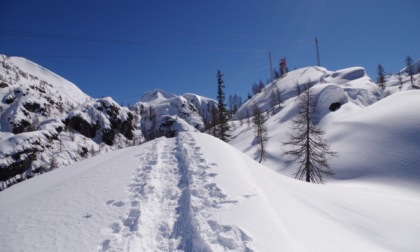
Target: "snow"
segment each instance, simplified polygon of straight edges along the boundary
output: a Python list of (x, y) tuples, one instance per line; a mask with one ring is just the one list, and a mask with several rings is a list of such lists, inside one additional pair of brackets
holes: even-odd
[[(98, 131), (110, 131), (119, 120), (124, 123), (126, 121), (130, 122), (132, 114), (127, 108), (122, 108), (110, 98), (94, 99), (85, 94), (74, 84), (55, 74), (31, 61), (18, 57), (8, 57), (0, 54), (1, 61), (0, 68), (0, 191), (20, 181), (51, 170), (56, 165), (67, 165), (97, 153), (128, 146), (134, 142), (126, 139), (127, 131), (129, 125), (125, 124), (125, 135), (116, 130), (112, 147), (103, 146), (100, 133), (96, 139), (87, 138), (73, 130), (68, 131), (64, 122), (66, 118), (77, 115), (84, 120), (91, 123), (92, 127), (98, 122)], [(101, 106), (110, 107), (117, 112), (107, 111), (99, 112)], [(141, 133), (137, 133), (137, 139), (141, 138)], [(114, 125), (110, 124), (112, 118)]]
[[(1, 119), (0, 166), (5, 167), (19, 160), (24, 161), (34, 148), (39, 152), (30, 169), (0, 184), (0, 189), (5, 189), (8, 185), (39, 173), (49, 172), (17, 184), (0, 192), (0, 242), (2, 251), (273, 251), (417, 251), (420, 244), (420, 171), (418, 167), (418, 152), (420, 140), (420, 90), (412, 90), (407, 75), (402, 75), (404, 85), (400, 89), (396, 75), (388, 76), (386, 90), (381, 90), (369, 77), (362, 67), (354, 67), (333, 71), (320, 67), (309, 67), (289, 72), (286, 76), (269, 84), (240, 108), (232, 122), (232, 141), (226, 143), (197, 130), (211, 120), (211, 109), (217, 102), (195, 94), (174, 95), (158, 90), (147, 93), (131, 108), (143, 116), (140, 121), (145, 133), (149, 125), (173, 122), (171, 130), (179, 132), (175, 138), (161, 137), (138, 146), (107, 152), (125, 146), (126, 139), (116, 134), (115, 146), (108, 146), (70, 131), (62, 131), (64, 117), (78, 115), (88, 122), (99, 122), (103, 128), (109, 128), (110, 123), (103, 107), (115, 107), (115, 116), (123, 120), (130, 118), (128, 109), (119, 107), (111, 98), (92, 99), (81, 92), (77, 87), (36, 64), (21, 58), (9, 57), (10, 71), (2, 65), (0, 76), (7, 86), (0, 89), (3, 98)], [(297, 113), (297, 96), (308, 82), (315, 99), (318, 113), (313, 121), (326, 132), (325, 138), (338, 156), (329, 162), (335, 174), (322, 185), (311, 184), (291, 178), (297, 165), (285, 163), (282, 145), (292, 130), (291, 121)], [(261, 164), (254, 161), (256, 148), (253, 129), (244, 122), (255, 104), (266, 112), (268, 133), (268, 158)], [(39, 115), (39, 125), (36, 131), (11, 134), (9, 115), (16, 122), (32, 118)], [(25, 104), (49, 103), (48, 96), (53, 98), (51, 117), (25, 109)], [(283, 102), (273, 107), (272, 97), (280, 91)], [(156, 121), (145, 119), (151, 107), (155, 111)], [(54, 104), (63, 100), (65, 114), (60, 113)], [(342, 105), (335, 111), (330, 110), (330, 104)], [(62, 89), (67, 90), (65, 96), (59, 95)], [(60, 168), (52, 167), (53, 159)], [(81, 155), (83, 148), (88, 152)], [(16, 72), (21, 76), (18, 82)]]
[(162, 90), (157, 89), (157, 90), (152, 91), (144, 93), (140, 99), (139, 102), (146, 103), (150, 103), (154, 104), (159, 103), (163, 101), (168, 99), (175, 98), (176, 96), (176, 95), (166, 92)]
[[(143, 135), (147, 138), (151, 131), (155, 131), (157, 130), (152, 128), (161, 124), (165, 117), (170, 116), (176, 116), (198, 130), (203, 131), (205, 127), (205, 124), (212, 120), (211, 110), (218, 105), (215, 100), (194, 94), (189, 93), (178, 96), (159, 90), (145, 93), (140, 100), (130, 107), (131, 110), (141, 115), (142, 115), (141, 122), (141, 127)], [(153, 121), (153, 118), (157, 118), (157, 122)]]
[(0, 241), (5, 251), (43, 251), (52, 249), (62, 251), (181, 251), (391, 251), (418, 251), (420, 231), (420, 217), (417, 212), (420, 206), (420, 195), (418, 191), (389, 184), (378, 184), (371, 181), (349, 181), (324, 185), (309, 184), (286, 177), (256, 162), (235, 148), (207, 134), (183, 132), (176, 138), (159, 138), (142, 145), (112, 152), (85, 160), (18, 184), (0, 193)]
[[(74, 84), (63, 78), (64, 77), (59, 76), (45, 68), (31, 61), (21, 57), (6, 57), (8, 58), (4, 61), (15, 66), (27, 73), (39, 78), (39, 79), (51, 84), (54, 89), (64, 91), (59, 95), (62, 95), (64, 100), (71, 100), (77, 102), (83, 102), (90, 98), (84, 93)], [(4, 55), (0, 55), (4, 57), (3, 58), (7, 56)], [(30, 80), (27, 81), (30, 82)]]

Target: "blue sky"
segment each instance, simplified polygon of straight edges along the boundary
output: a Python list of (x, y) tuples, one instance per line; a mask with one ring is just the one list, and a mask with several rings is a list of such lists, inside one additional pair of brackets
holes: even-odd
[(278, 68), (279, 59), (286, 56), (289, 69), (316, 65), (315, 36), (319, 39), (321, 65), (331, 70), (363, 65), (372, 78), (376, 78), (376, 69), (379, 63), (389, 72), (395, 72), (404, 67), (404, 59), (408, 54), (414, 59), (420, 59), (419, 0), (394, 1), (346, 0), (300, 0), (247, 1), (243, 0), (183, 1), (154, 1), (136, 0), (116, 1), (42, 0), (36, 1), (2, 0), (0, 4), (0, 53), (12, 56), (23, 56), (51, 70), (78, 85), (84, 92), (94, 97), (111, 96), (118, 102), (133, 103), (145, 92), (158, 88), (178, 95), (189, 92), (215, 98), (217, 89), (216, 72), (220, 69), (224, 75), (226, 95), (237, 94), (245, 98), (253, 82), (269, 78), (268, 51), (272, 53), (273, 67)]

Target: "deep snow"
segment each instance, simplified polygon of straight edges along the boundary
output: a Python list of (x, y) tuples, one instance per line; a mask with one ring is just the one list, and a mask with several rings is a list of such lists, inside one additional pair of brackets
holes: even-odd
[(397, 186), (364, 181), (333, 183), (322, 186), (298, 181), (284, 176), (256, 162), (238, 150), (211, 136), (200, 133), (182, 133), (176, 138), (160, 138), (142, 145), (94, 157), (18, 184), (0, 193), (0, 241), (5, 251), (172, 251), (178, 249), (184, 251), (396, 251), (417, 251), (420, 241), (419, 191)]

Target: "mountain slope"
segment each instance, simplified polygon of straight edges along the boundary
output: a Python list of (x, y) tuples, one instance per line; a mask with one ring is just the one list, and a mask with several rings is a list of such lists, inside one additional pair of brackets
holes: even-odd
[[(420, 175), (417, 162), (417, 151), (420, 147), (420, 110), (420, 90), (404, 90), (389, 96), (381, 96), (388, 93), (388, 87), (383, 91), (378, 88), (364, 72), (362, 68), (356, 67), (326, 73), (321, 77), (324, 81), (312, 84), (311, 91), (315, 98), (317, 113), (313, 120), (320, 128), (326, 132), (325, 138), (330, 144), (332, 150), (338, 152), (338, 157), (330, 159), (331, 168), (335, 174), (326, 181), (360, 179), (383, 183), (391, 179), (392, 183), (397, 183), (397, 178), (401, 179), (401, 186), (420, 183)], [(274, 108), (267, 106), (266, 124), (268, 131), (267, 158), (262, 164), (291, 177), (297, 170), (296, 164), (288, 164), (286, 159), (283, 155), (285, 147), (281, 144), (287, 140), (293, 131), (291, 121), (297, 112), (296, 89), (288, 91), (293, 79), (281, 79), (274, 84), (286, 94), (293, 93), (290, 97), (284, 96), (284, 102)], [(257, 148), (254, 142), (254, 132), (251, 126), (236, 121), (232, 123), (235, 127), (231, 144), (250, 156), (254, 158)], [(316, 67), (312, 72), (299, 69), (288, 74), (288, 78), (295, 76), (301, 79), (312, 79), (318, 72)], [(264, 90), (256, 98), (261, 100), (257, 105), (270, 104), (272, 87), (268, 86), (269, 90)], [(252, 103), (246, 103), (241, 110), (250, 110)], [(329, 110), (332, 104), (339, 104), (338, 110), (333, 111)]]
[(0, 55), (1, 62), (0, 69), (0, 191), (18, 182), (49, 171), (61, 165), (67, 165), (98, 153), (140, 142), (134, 138), (134, 116), (127, 108), (123, 108), (110, 98), (94, 99), (85, 94), (74, 84), (44, 68), (24, 58)]
[(420, 206), (419, 188), (412, 190), (362, 181), (321, 186), (306, 183), (285, 177), (255, 162), (235, 148), (208, 135), (200, 133), (181, 133), (177, 138), (159, 138), (143, 145), (113, 152), (82, 161), (16, 185), (0, 193), (0, 241), (4, 250), (41, 251), (51, 248), (62, 251), (168, 251), (178, 249), (185, 251), (250, 251), (416, 251), (419, 245), (420, 218), (416, 211)]

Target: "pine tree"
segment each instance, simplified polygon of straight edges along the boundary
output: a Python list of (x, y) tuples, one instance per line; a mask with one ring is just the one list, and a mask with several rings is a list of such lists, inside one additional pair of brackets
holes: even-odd
[(305, 180), (306, 182), (323, 183), (325, 177), (333, 174), (327, 162), (328, 159), (336, 155), (336, 153), (330, 150), (329, 146), (323, 138), (324, 132), (313, 124), (312, 119), (315, 113), (315, 106), (314, 99), (309, 88), (309, 82), (306, 89), (306, 91), (299, 98), (299, 109), (297, 117), (293, 121), (292, 128), (296, 130), (293, 134), (290, 135), (290, 139), (282, 144), (285, 146), (292, 146), (292, 149), (284, 152), (284, 155), (291, 157), (291, 162), (298, 162), (300, 165), (298, 171), (294, 174), (296, 179)]
[(378, 77), (377, 80), (377, 84), (379, 84), (383, 91), (385, 88), (385, 73), (384, 68), (380, 65), (382, 64), (379, 64), (377, 70)]
[(224, 86), (223, 83), (224, 83), (222, 79), (223, 76), (219, 69), (217, 73), (218, 93), (217, 91), (218, 107), (218, 122), (219, 120), (218, 129), (218, 136), (221, 140), (226, 142), (230, 140), (229, 139), (230, 135), (228, 134), (229, 130), (228, 119), (228, 113), (226, 109), (226, 105), (224, 103), (225, 99), (225, 95), (223, 91)]
[(265, 119), (263, 115), (257, 105), (254, 105), (253, 110), (253, 120), (255, 136), (255, 141), (257, 142), (258, 146), (256, 154), (258, 156), (260, 156), (259, 160), (259, 164), (260, 163), (264, 160), (267, 153), (266, 147), (268, 139), (267, 136), (267, 129), (265, 125)]

